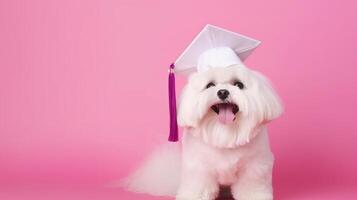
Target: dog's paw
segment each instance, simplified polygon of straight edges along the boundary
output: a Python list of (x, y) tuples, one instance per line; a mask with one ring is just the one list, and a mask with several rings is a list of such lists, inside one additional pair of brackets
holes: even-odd
[[(195, 180), (190, 180), (192, 181), (185, 184), (181, 184), (179, 188), (176, 196), (176, 200), (213, 200), (218, 196), (219, 188), (216, 182), (211, 181), (207, 180), (203, 180), (202, 177), (199, 182), (195, 182)], [(207, 178), (208, 174), (206, 177)]]
[(251, 192), (244, 192), (246, 193), (242, 193), (240, 194), (234, 195), (235, 199), (244, 200), (273, 200), (273, 195), (271, 193), (267, 193)]
[(180, 193), (176, 196), (176, 200), (214, 200), (216, 198), (217, 194), (216, 192), (207, 191), (203, 191), (199, 193)]
[(178, 196), (177, 195), (176, 200), (213, 200), (216, 198), (211, 198), (207, 196), (195, 197), (182, 197)]

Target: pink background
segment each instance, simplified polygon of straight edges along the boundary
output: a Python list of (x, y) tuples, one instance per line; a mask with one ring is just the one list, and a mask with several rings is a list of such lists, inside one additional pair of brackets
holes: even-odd
[[(352, 0), (331, 0), (211, 1), (136, 1), (128, 0), (94, 1), (65, 0), (51, 1), (45, 0), (21, 1), (1, 0), (0, 6), (0, 199), (166, 199), (128, 193), (116, 188), (105, 187), (107, 184), (124, 176), (140, 162), (155, 145), (166, 140), (168, 131), (167, 68), (205, 24), (209, 23), (227, 28), (261, 40), (262, 44), (247, 61), (247, 65), (264, 73), (271, 79), (285, 104), (285, 114), (270, 125), (271, 144), (276, 157), (274, 177), (276, 199), (355, 199), (357, 195), (357, 127), (354, 123), (357, 118), (357, 54), (357, 3)], [(184, 78), (180, 77), (178, 83), (180, 89), (184, 83)]]

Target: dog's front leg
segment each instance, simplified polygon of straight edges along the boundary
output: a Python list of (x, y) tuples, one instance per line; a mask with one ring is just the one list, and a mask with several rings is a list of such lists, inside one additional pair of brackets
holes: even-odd
[(249, 165), (247, 165), (243, 171), (239, 173), (238, 181), (232, 185), (231, 189), (233, 195), (235, 199), (242, 200), (273, 200), (273, 191), (271, 182), (272, 172), (272, 162), (270, 163), (252, 163)]
[(176, 200), (214, 200), (217, 196), (219, 191), (219, 187), (218, 184), (211, 173), (209, 172), (196, 169), (184, 169), (182, 173), (181, 182), (176, 196)]

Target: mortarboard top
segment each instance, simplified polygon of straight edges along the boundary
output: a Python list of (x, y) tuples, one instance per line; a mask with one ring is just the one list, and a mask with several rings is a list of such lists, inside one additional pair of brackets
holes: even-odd
[(188, 74), (195, 71), (204, 71), (213, 67), (225, 67), (234, 64), (239, 64), (249, 56), (260, 43), (260, 41), (251, 38), (225, 29), (208, 24), (202, 30), (194, 39), (178, 58), (175, 62), (174, 72), (177, 74)]

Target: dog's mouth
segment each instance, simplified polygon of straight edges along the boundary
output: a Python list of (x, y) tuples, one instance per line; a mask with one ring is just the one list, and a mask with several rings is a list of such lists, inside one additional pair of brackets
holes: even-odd
[(215, 104), (210, 108), (218, 115), (218, 119), (221, 123), (226, 124), (233, 122), (236, 118), (236, 114), (238, 113), (239, 109), (238, 105), (233, 103), (217, 103), (219, 104)]

